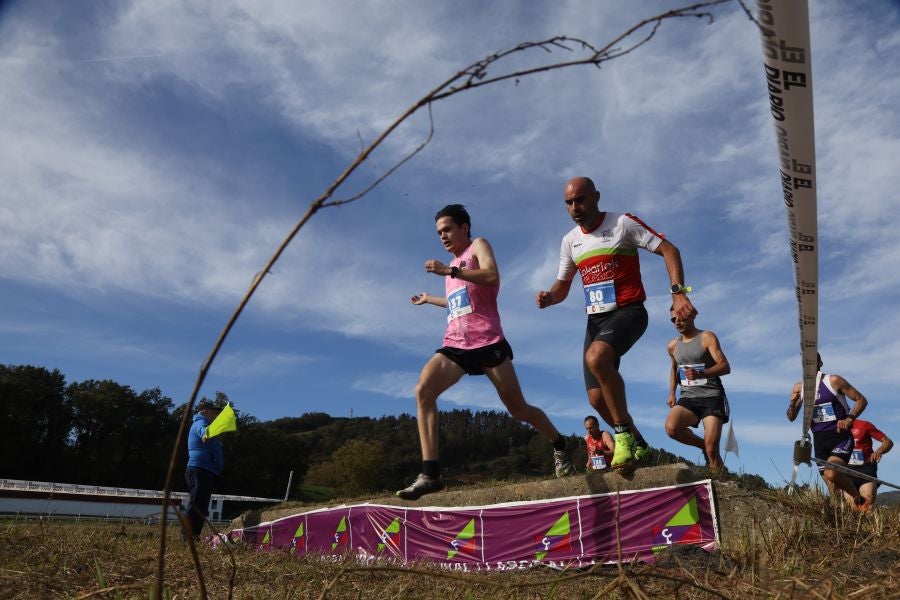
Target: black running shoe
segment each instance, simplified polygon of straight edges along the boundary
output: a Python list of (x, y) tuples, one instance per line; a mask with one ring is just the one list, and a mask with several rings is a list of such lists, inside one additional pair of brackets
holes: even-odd
[(404, 500), (416, 500), (424, 495), (442, 490), (444, 485), (439, 476), (435, 478), (424, 474), (419, 474), (416, 480), (408, 487), (396, 492), (395, 495)]

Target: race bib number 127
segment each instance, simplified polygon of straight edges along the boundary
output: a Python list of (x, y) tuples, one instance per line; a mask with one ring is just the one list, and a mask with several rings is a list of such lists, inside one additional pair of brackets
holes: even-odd
[(604, 455), (596, 455), (590, 457), (592, 470), (598, 471), (599, 470), (604, 470), (608, 467)]

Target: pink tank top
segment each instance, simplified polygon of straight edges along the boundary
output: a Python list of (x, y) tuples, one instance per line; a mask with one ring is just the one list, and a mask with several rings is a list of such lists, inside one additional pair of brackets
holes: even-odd
[[(447, 301), (447, 326), (442, 346), (464, 349), (476, 349), (504, 340), (497, 305), (497, 298), (500, 286), (481, 285), (446, 276), (445, 281), (445, 289)], [(471, 243), (462, 254), (451, 262), (450, 266), (456, 266), (461, 270), (478, 269), (478, 263), (472, 252)]]

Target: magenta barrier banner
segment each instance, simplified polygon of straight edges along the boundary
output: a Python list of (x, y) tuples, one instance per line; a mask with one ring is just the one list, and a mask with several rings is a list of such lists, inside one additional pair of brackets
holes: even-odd
[[(337, 507), (299, 514), (224, 534), (230, 540), (252, 544), (262, 551), (287, 551), (299, 557), (309, 553), (333, 557), (356, 556), (360, 561), (387, 560), (398, 563), (429, 561), (454, 570), (467, 571), (519, 569), (543, 565), (565, 568), (617, 562), (621, 553), (621, 561), (652, 561), (655, 554), (674, 544), (693, 544), (710, 551), (718, 546), (718, 530), (710, 480), (671, 487), (540, 501), (509, 503), (476, 507), (402, 507), (367, 504)], [(213, 546), (222, 540), (213, 537)]]

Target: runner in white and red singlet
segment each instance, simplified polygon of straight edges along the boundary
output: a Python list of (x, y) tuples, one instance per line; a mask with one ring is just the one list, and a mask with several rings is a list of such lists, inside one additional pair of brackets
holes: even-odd
[(588, 318), (584, 347), (584, 377), (590, 404), (615, 431), (615, 451), (611, 466), (618, 470), (629, 469), (650, 450), (634, 426), (627, 405), (624, 382), (618, 370), (620, 359), (647, 329), (648, 317), (643, 305), (646, 295), (641, 279), (638, 252), (641, 248), (663, 257), (669, 274), (674, 312), (683, 318), (694, 311), (684, 284), (683, 266), (678, 249), (635, 216), (627, 213), (601, 212), (599, 208), (600, 194), (590, 178), (577, 177), (568, 181), (564, 189), (566, 209), (576, 225), (563, 239), (560, 252), (560, 265), (557, 278), (549, 291), (539, 291), (536, 296), (538, 308), (545, 308), (563, 301), (567, 297), (576, 272), (580, 272), (584, 293), (584, 303)]
[(422, 472), (410, 486), (395, 493), (405, 500), (415, 500), (425, 494), (443, 489), (439, 466), (437, 397), (460, 380), (463, 375), (486, 375), (495, 387), (501, 400), (514, 418), (529, 423), (553, 443), (556, 477), (576, 474), (563, 438), (541, 409), (528, 404), (525, 400), (512, 362), (513, 352), (502, 331), (497, 304), (500, 282), (500, 275), (491, 246), (485, 238), (470, 239), (470, 216), (461, 204), (453, 204), (445, 207), (435, 215), (436, 229), (446, 250), (454, 256), (449, 265), (436, 260), (425, 261), (425, 271), (444, 277), (445, 296), (435, 296), (423, 292), (412, 297), (411, 302), (416, 305), (431, 304), (447, 309), (447, 326), (442, 345), (423, 368), (416, 388), (417, 420), (423, 463)]

